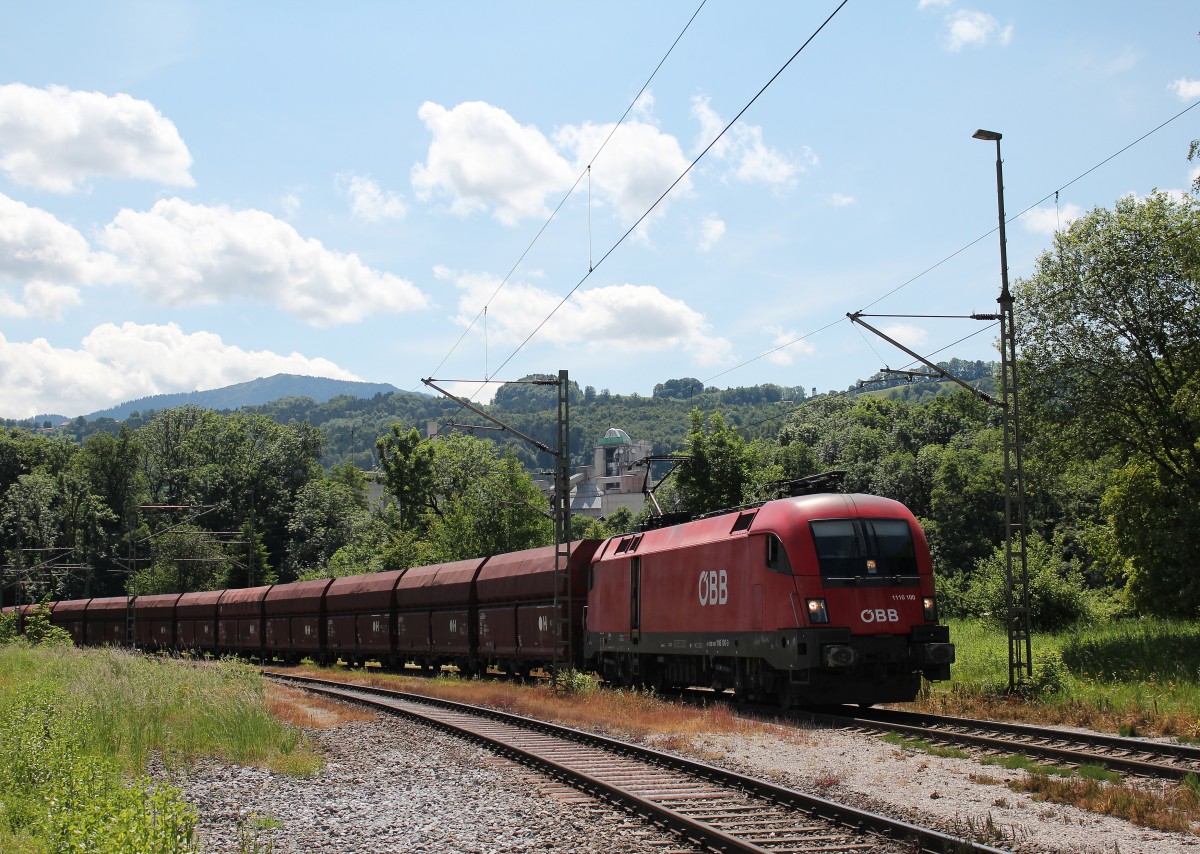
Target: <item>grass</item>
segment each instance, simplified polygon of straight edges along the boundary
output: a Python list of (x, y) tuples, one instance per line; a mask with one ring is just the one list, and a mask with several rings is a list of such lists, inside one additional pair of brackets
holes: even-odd
[[(688, 743), (691, 736), (702, 734), (745, 734), (769, 729), (768, 725), (740, 718), (729, 705), (721, 703), (704, 708), (665, 700), (651, 691), (598, 689), (594, 682), (574, 679), (572, 691), (556, 690), (548, 684), (516, 684), (512, 682), (461, 678), (447, 673), (434, 679), (363, 670), (339, 671), (336, 677), (360, 684), (406, 691), (436, 698), (470, 703), (571, 726), (669, 745)], [(288, 671), (329, 678), (329, 670), (304, 666)]]
[[(937, 684), (912, 706), (923, 711), (1052, 725), (1079, 726), (1130, 737), (1143, 735), (1172, 736), (1183, 742), (1200, 742), (1200, 623), (1143, 619), (1076, 628), (1058, 633), (1035, 633), (1032, 639), (1033, 680), (1023, 693), (1008, 694), (1008, 639), (1002, 628), (976, 621), (950, 621), (951, 640), (955, 643), (957, 657), (950, 682)], [(1180, 784), (1148, 785), (1123, 781), (1118, 774), (1090, 765), (1071, 771), (1035, 763), (1022, 755), (986, 759), (982, 762), (1027, 772), (1008, 786), (1044, 801), (1067, 804), (1161, 830), (1193, 834), (1200, 819), (1200, 783), (1193, 779)]]
[(1169, 784), (1159, 791), (1129, 784), (1113, 784), (1082, 776), (1074, 776), (1064, 779), (1041, 774), (1031, 774), (1008, 784), (1013, 790), (1029, 794), (1036, 799), (1075, 806), (1097, 813), (1114, 816), (1138, 825), (1166, 831), (1195, 834), (1194, 825), (1200, 818), (1200, 797), (1186, 785)]
[(1015, 720), (1052, 725), (1073, 725), (1115, 733), (1174, 736), (1182, 740), (1200, 740), (1200, 624), (1144, 619), (1135, 621), (1118, 621), (1095, 627), (1083, 627), (1056, 634), (1034, 633), (1032, 645), (1035, 676), (1030, 696), (1008, 696), (1008, 640), (1002, 629), (979, 621), (949, 621), (957, 656), (950, 683), (939, 683), (914, 706), (924, 711)]
[(177, 788), (153, 780), (144, 773), (150, 758), (158, 755), (169, 768), (200, 756), (213, 756), (232, 762), (258, 764), (288, 773), (311, 774), (320, 766), (319, 758), (296, 730), (273, 717), (265, 703), (262, 680), (250, 667), (229, 662), (203, 668), (111, 649), (84, 650), (62, 645), (31, 646), (20, 641), (0, 645), (0, 850), (22, 852), (65, 851), (192, 851), (196, 819)]
[(944, 758), (968, 759), (972, 756), (965, 751), (954, 747), (937, 746), (926, 740), (914, 737), (905, 736), (893, 733), (889, 733), (882, 736), (882, 741), (913, 751), (917, 751)]

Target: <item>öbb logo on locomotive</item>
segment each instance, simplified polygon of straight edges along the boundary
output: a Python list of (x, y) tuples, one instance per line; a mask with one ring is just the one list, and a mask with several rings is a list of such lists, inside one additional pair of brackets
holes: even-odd
[(865, 609), (860, 612), (860, 619), (865, 623), (899, 622), (900, 618), (898, 610), (893, 608), (884, 609), (882, 608)]
[(725, 605), (728, 601), (728, 577), (726, 569), (716, 570), (700, 571), (698, 590), (699, 601), (701, 606), (714, 605)]

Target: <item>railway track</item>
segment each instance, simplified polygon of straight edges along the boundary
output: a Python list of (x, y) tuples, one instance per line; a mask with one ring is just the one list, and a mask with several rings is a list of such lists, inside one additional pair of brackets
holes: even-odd
[(266, 676), (297, 684), (309, 690), (408, 716), (472, 739), (497, 752), (669, 830), (698, 850), (781, 854), (873, 852), (1001, 852), (994, 848), (792, 790), (727, 770), (604, 737), (524, 717), (406, 693), (267, 671)]
[(862, 731), (885, 732), (922, 739), (935, 744), (964, 746), (991, 754), (1022, 754), (1068, 767), (1094, 765), (1125, 774), (1155, 779), (1182, 780), (1189, 774), (1200, 776), (1200, 747), (1178, 743), (1153, 741), (1021, 724), (880, 709), (832, 713), (800, 713), (803, 717), (817, 723)]

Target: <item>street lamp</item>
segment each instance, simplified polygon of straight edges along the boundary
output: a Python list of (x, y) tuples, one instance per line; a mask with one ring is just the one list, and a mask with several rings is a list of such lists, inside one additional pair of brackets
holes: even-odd
[(999, 297), (1001, 336), (1001, 379), (1000, 399), (1004, 408), (1003, 423), (1005, 502), (1006, 597), (1009, 650), (1010, 693), (1023, 680), (1032, 677), (1031, 642), (1022, 463), (1021, 459), (1016, 368), (1016, 351), (1013, 300), (1009, 287), (1006, 242), (1003, 174), (1000, 147), (1001, 133), (980, 129), (973, 134), (974, 139), (996, 142), (996, 169), (1002, 290)]
[(1003, 173), (1000, 145), (1002, 133), (979, 129), (972, 135), (974, 139), (996, 142), (996, 167), (1001, 267), (1002, 290), (999, 300), (1003, 309), (1006, 301), (1011, 307), (1012, 298), (1009, 291), (1007, 258), (1006, 253), (1006, 244)]

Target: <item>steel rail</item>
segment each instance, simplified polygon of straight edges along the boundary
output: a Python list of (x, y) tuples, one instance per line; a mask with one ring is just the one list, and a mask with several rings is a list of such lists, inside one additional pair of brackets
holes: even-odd
[[(730, 795), (761, 800), (773, 806), (801, 812), (807, 820), (818, 819), (835, 824), (844, 832), (875, 835), (883, 846), (905, 845), (905, 850), (927, 852), (974, 852), (1000, 854), (998, 849), (776, 785), (746, 775), (592, 733), (508, 713), (405, 692), (264, 670), (266, 676), (295, 683), (312, 690), (414, 717), (481, 742), (497, 752), (536, 767), (573, 786), (602, 797), (670, 829), (688, 841), (714, 851), (761, 853), (805, 850), (776, 847), (793, 839), (768, 835), (755, 841), (715, 826), (711, 821), (729, 808), (709, 808), (710, 822), (690, 816), (670, 806), (670, 801), (698, 798), (694, 783), (685, 785), (685, 793), (659, 799), (633, 791), (636, 786), (586, 771), (546, 755), (547, 750), (526, 750), (496, 735), (412, 708), (396, 706), (401, 703), (437, 708), (456, 715), (482, 719), (605, 751), (611, 759), (612, 754), (689, 776), (708, 785), (726, 787)], [(860, 850), (871, 845), (857, 844), (823, 847), (818, 850)], [(764, 847), (758, 843), (776, 843), (775, 847)], [(818, 843), (826, 846), (832, 839)]]
[[(1082, 732), (1017, 723), (878, 709), (847, 711), (835, 713), (799, 713), (804, 717), (819, 723), (841, 727), (851, 726), (911, 736), (946, 743), (966, 745), (996, 752), (1022, 753), (1069, 765), (1100, 765), (1108, 769), (1156, 779), (1182, 780), (1189, 774), (1200, 775), (1200, 748), (1189, 745)], [(1167, 758), (1187, 764), (1166, 764), (1153, 757)]]

